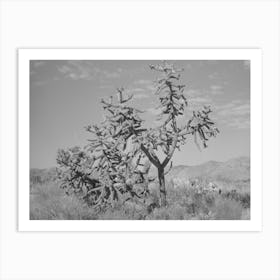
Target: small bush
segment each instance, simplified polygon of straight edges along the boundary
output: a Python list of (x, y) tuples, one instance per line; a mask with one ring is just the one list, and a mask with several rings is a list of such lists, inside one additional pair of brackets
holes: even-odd
[(242, 217), (242, 213), (243, 209), (241, 203), (238, 202), (234, 200), (228, 199), (219, 198), (217, 199), (216, 199), (214, 207), (211, 209), (213, 213), (213, 219), (218, 220), (240, 220)]
[(247, 209), (248, 208), (250, 208), (250, 193), (245, 193), (241, 195), (240, 201), (243, 207)]
[(225, 192), (223, 195), (224, 198), (234, 200), (241, 203), (244, 208), (250, 208), (250, 193), (247, 192), (243, 193), (238, 192), (236, 189), (233, 189), (233, 190)]

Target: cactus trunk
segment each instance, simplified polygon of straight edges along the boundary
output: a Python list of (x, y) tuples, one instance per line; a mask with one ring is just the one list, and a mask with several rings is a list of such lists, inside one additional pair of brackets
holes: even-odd
[(165, 207), (167, 205), (166, 196), (166, 190), (165, 181), (164, 168), (159, 168), (158, 171), (159, 186), (160, 194), (160, 205), (161, 207)]

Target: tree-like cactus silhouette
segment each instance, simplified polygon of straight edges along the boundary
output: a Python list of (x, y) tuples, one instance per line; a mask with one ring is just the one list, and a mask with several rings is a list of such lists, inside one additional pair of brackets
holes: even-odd
[[(67, 189), (67, 193), (72, 192), (80, 194), (87, 203), (95, 207), (101, 207), (114, 204), (115, 201), (125, 200), (135, 197), (141, 198), (148, 193), (149, 173), (151, 165), (156, 167), (160, 194), (160, 206), (166, 206), (165, 172), (173, 166), (171, 160), (175, 150), (185, 143), (189, 136), (193, 136), (195, 142), (199, 147), (199, 139), (205, 148), (208, 140), (219, 132), (209, 115), (211, 111), (210, 107), (205, 107), (200, 111), (194, 111), (191, 118), (184, 124), (180, 126), (180, 118), (184, 115), (188, 105), (187, 99), (184, 94), (185, 85), (180, 84), (180, 72), (184, 71), (167, 62), (163, 62), (162, 64), (149, 66), (151, 69), (162, 74), (160, 78), (155, 82), (155, 92), (159, 103), (157, 108), (160, 112), (158, 116), (158, 126), (149, 129), (144, 128), (143, 121), (139, 116), (143, 112), (129, 105), (133, 95), (127, 97), (123, 88), (118, 89), (116, 102), (112, 96), (109, 100), (102, 99), (101, 103), (105, 113), (105, 119), (101, 125), (91, 125), (86, 128), (93, 136), (88, 145), (83, 148), (76, 147), (66, 150), (60, 150), (57, 157), (58, 169), (62, 187)], [(160, 161), (159, 153), (165, 156)]]
[(148, 191), (148, 175), (150, 164), (143, 162), (144, 155), (140, 148), (142, 141), (142, 134), (146, 129), (141, 128), (143, 120), (137, 115), (142, 112), (127, 105), (133, 97), (124, 98), (124, 89), (118, 89), (118, 98), (115, 103), (112, 96), (109, 101), (102, 99), (101, 103), (105, 112), (105, 119), (100, 126), (96, 125), (89, 125), (85, 129), (92, 134), (92, 138), (87, 146), (83, 148), (76, 147), (66, 150), (59, 150), (57, 156), (58, 172), (62, 187), (66, 189), (67, 193), (73, 192), (82, 196), (87, 203), (95, 207), (110, 205), (114, 204), (115, 201), (128, 199), (132, 197), (142, 198)]
[[(158, 116), (160, 123), (157, 127), (149, 130), (146, 135), (146, 140), (141, 145), (141, 149), (149, 159), (153, 165), (157, 168), (160, 193), (161, 206), (166, 206), (165, 170), (177, 148), (179, 150), (181, 145), (185, 144), (188, 136), (193, 134), (195, 143), (199, 147), (198, 137), (206, 149), (207, 145), (206, 143), (211, 137), (216, 136), (219, 131), (215, 126), (214, 122), (210, 119), (209, 115), (211, 111), (210, 107), (204, 106), (203, 111), (193, 111), (192, 117), (182, 126), (179, 125), (179, 119), (184, 115), (188, 105), (188, 101), (184, 93), (185, 85), (180, 85), (180, 73), (184, 69), (176, 69), (173, 64), (165, 62), (159, 65), (151, 65), (150, 68), (155, 71), (159, 72), (163, 75), (156, 81), (156, 90), (155, 94), (158, 96), (159, 104), (158, 108), (160, 112)], [(155, 152), (160, 149), (164, 153), (164, 158), (161, 162)]]

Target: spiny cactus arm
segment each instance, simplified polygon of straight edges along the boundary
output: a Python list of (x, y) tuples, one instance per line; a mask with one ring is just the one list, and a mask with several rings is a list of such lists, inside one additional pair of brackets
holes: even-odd
[[(156, 176), (152, 177), (147, 177), (148, 182), (154, 182), (158, 177), (159, 176)], [(164, 175), (167, 175), (171, 170), (173, 166), (173, 162), (171, 161), (170, 165), (167, 171), (164, 172)]]
[[(111, 103), (106, 101), (102, 98), (101, 100), (101, 104), (106, 105), (103, 107), (107, 109), (107, 107), (117, 108), (119, 107)], [(113, 114), (115, 112), (111, 111), (109, 111)]]
[(150, 68), (150, 69), (155, 70), (161, 72), (167, 73), (169, 74), (173, 74), (177, 72), (181, 72), (184, 70), (182, 69), (175, 69), (173, 64), (171, 63), (166, 62), (168, 61), (163, 61), (163, 63), (158, 65), (152, 65), (151, 63)]
[[(139, 175), (136, 170), (139, 165), (139, 161), (133, 170), (129, 165), (138, 149), (139, 153), (144, 153), (140, 148), (140, 143), (139, 139), (146, 130), (142, 128), (141, 124), (143, 121), (138, 117), (139, 110), (125, 105), (133, 96), (124, 97), (122, 88), (119, 92), (119, 101), (113, 104), (113, 97), (110, 101), (101, 100), (106, 114), (105, 119), (101, 126), (91, 125), (86, 128), (93, 136), (88, 145), (81, 150), (71, 150), (61, 153), (58, 163), (63, 167), (63, 178), (62, 185), (66, 186), (72, 192), (83, 194), (84, 199), (87, 203), (95, 208), (105, 207), (107, 205), (112, 205), (116, 200), (120, 200), (126, 195), (141, 197), (134, 188), (135, 181)], [(92, 176), (98, 176), (98, 182), (91, 180)], [(129, 138), (131, 140), (132, 150), (128, 144)], [(148, 179), (140, 174), (143, 177), (141, 183)], [(147, 147), (147, 152), (153, 157), (151, 152)], [(129, 183), (126, 178), (134, 179)], [(156, 157), (155, 162), (160, 163)]]
[(141, 148), (141, 149), (152, 163), (154, 165), (157, 167), (160, 167), (160, 163), (159, 159), (155, 156), (156, 155), (150, 152), (152, 151), (148, 151), (150, 150), (146, 148), (142, 142), (140, 146)]
[(168, 169), (168, 170), (165, 171), (164, 175), (167, 175), (171, 170), (173, 166), (173, 162), (171, 160), (170, 165)]
[(194, 142), (199, 151), (201, 152), (201, 148), (198, 142), (197, 135), (197, 133), (195, 132), (193, 133), (194, 137)]
[(59, 166), (69, 166), (70, 162), (70, 154), (68, 150), (59, 149), (57, 153), (57, 157), (56, 160)]
[(133, 95), (128, 96), (127, 99), (124, 99), (123, 95), (124, 91), (124, 88), (117, 88), (118, 95), (119, 101), (121, 104), (124, 103), (125, 103), (132, 99)]
[(207, 147), (207, 142), (211, 137), (215, 137), (219, 132), (218, 128), (216, 127), (214, 121), (213, 122), (208, 115), (212, 112), (209, 106), (208, 107), (204, 106), (204, 110), (200, 111), (194, 111), (193, 114), (192, 118), (188, 121), (187, 125), (179, 132), (179, 136), (184, 137), (189, 134), (193, 135), (194, 137), (194, 141), (197, 146), (199, 150), (201, 150), (199, 144), (197, 136), (199, 136), (199, 138), (205, 148)]
[(164, 168), (165, 167), (166, 167), (173, 155), (177, 146), (178, 138), (178, 134), (175, 134), (173, 140), (172, 139), (172, 144), (167, 155), (162, 164)]
[[(94, 201), (94, 205), (91, 207), (95, 210), (96, 210), (102, 207), (102, 204), (104, 201), (105, 187), (104, 186), (100, 189), (100, 193), (98, 196), (97, 194)], [(90, 195), (86, 196), (86, 198), (90, 196), (92, 194), (88, 194)]]

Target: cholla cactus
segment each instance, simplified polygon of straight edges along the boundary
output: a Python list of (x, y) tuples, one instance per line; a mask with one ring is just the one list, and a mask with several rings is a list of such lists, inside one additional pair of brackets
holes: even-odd
[[(58, 153), (57, 162), (60, 166), (59, 171), (61, 182), (61, 186), (66, 189), (67, 193), (74, 192), (82, 197), (89, 204), (95, 207), (103, 207), (109, 205), (113, 205), (116, 201), (128, 199), (135, 196), (140, 198), (146, 194), (147, 190), (149, 166), (144, 170), (139, 166), (143, 165), (143, 154), (140, 148), (138, 137), (145, 129), (141, 128), (143, 122), (138, 115), (139, 111), (137, 109), (127, 106), (128, 101), (133, 97), (124, 98), (124, 89), (118, 89), (118, 101), (114, 104), (112, 96), (109, 101), (101, 100), (105, 113), (105, 119), (101, 126), (93, 125), (86, 126), (86, 130), (92, 134), (92, 138), (87, 146), (82, 149), (76, 147), (65, 151), (61, 149)], [(140, 185), (143, 188), (135, 188)]]
[(83, 197), (87, 200), (86, 194), (90, 193), (93, 190), (97, 190), (100, 186), (100, 182), (95, 178), (94, 173), (92, 167), (94, 163), (94, 158), (90, 156), (87, 152), (79, 147), (75, 147), (67, 150), (59, 150), (57, 157), (57, 162), (59, 166), (57, 169), (58, 173), (58, 177), (61, 182), (61, 187), (65, 189), (67, 194), (74, 193)]
[[(197, 137), (198, 136), (204, 147), (207, 147), (207, 142), (211, 137), (216, 136), (219, 131), (215, 126), (209, 115), (211, 111), (210, 107), (206, 107), (201, 111), (193, 112), (192, 118), (185, 124), (179, 127), (179, 118), (184, 114), (188, 104), (187, 99), (184, 94), (185, 85), (180, 85), (180, 73), (184, 70), (175, 68), (174, 65), (164, 62), (159, 65), (151, 65), (150, 68), (163, 74), (156, 82), (156, 91), (155, 93), (158, 97), (159, 104), (158, 108), (161, 111), (157, 117), (161, 124), (157, 127), (147, 131), (141, 145), (141, 149), (150, 160), (153, 165), (157, 168), (160, 192), (160, 198), (162, 207), (166, 205), (165, 168), (169, 163), (176, 149), (180, 150), (180, 146), (184, 144), (188, 136), (193, 135), (195, 143), (200, 147)], [(159, 149), (164, 153), (165, 158), (161, 162), (156, 154)]]
[[(158, 174), (161, 207), (166, 205), (166, 199), (165, 176), (167, 169), (172, 167), (171, 159), (176, 149), (183, 145), (189, 136), (193, 136), (195, 142), (199, 147), (199, 139), (205, 148), (208, 140), (219, 132), (210, 118), (211, 109), (205, 106), (202, 111), (194, 112), (188, 122), (180, 126), (179, 118), (184, 114), (188, 104), (184, 91), (185, 86), (180, 84), (180, 73), (184, 70), (175, 68), (172, 64), (165, 62), (159, 65), (150, 65), (151, 69), (159, 72), (163, 75), (156, 82), (156, 89), (155, 93), (158, 97), (160, 113), (158, 117), (160, 123), (157, 127), (149, 129), (143, 128), (143, 121), (138, 115), (142, 112), (128, 105), (133, 96), (125, 96), (124, 89), (117, 89), (117, 103), (112, 96), (109, 100), (102, 100), (101, 103), (105, 112), (105, 120), (100, 126), (91, 125), (86, 128), (93, 136), (88, 145), (81, 149), (77, 147), (64, 151), (60, 149), (57, 159), (62, 188), (67, 188), (67, 192), (74, 192), (82, 196), (88, 204), (98, 207), (114, 204), (115, 201), (124, 200), (134, 196), (141, 197), (147, 193), (149, 180), (148, 174), (152, 163), (156, 167)], [(161, 162), (157, 154), (158, 150), (164, 154), (164, 158)], [(141, 185), (140, 191), (136, 186)]]

